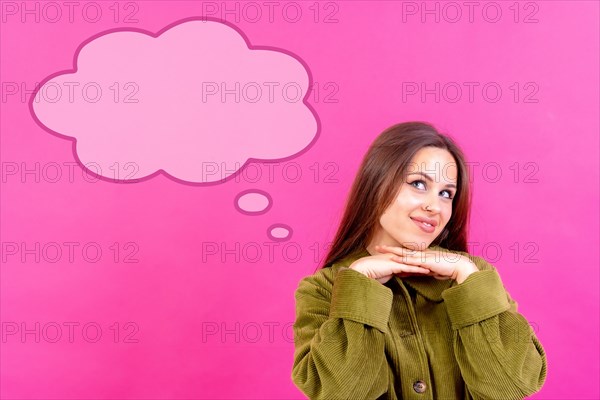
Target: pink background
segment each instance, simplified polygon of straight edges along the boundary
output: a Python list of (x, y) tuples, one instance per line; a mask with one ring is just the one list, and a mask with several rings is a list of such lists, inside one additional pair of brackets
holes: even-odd
[[(70, 399), (305, 398), (292, 384), (294, 292), (300, 279), (313, 272), (335, 232), (352, 179), (369, 144), (386, 126), (406, 120), (426, 120), (456, 138), (473, 166), (474, 199), (470, 238), (472, 254), (483, 255), (498, 268), (506, 287), (539, 336), (548, 356), (548, 379), (536, 399), (599, 399), (598, 150), (599, 3), (594, 1), (552, 1), (520, 3), (498, 2), (502, 15), (494, 24), (494, 9), (482, 16), (485, 2), (480, 2), (470, 23), (466, 6), (458, 22), (450, 22), (456, 13), (442, 2), (426, 3), (439, 14), (405, 13), (422, 2), (358, 1), (319, 3), (316, 23), (313, 2), (296, 2), (303, 15), (296, 24), (285, 20), (280, 2), (270, 22), (266, 6), (258, 23), (229, 13), (225, 18), (254, 47), (272, 48), (296, 58), (306, 69), (314, 88), (305, 100), (318, 122), (318, 133), (306, 148), (290, 146), (287, 157), (256, 157), (236, 179), (203, 186), (159, 172), (136, 182), (119, 183), (83, 177), (73, 140), (42, 127), (28, 108), (35, 83), (74, 67), (73, 60), (81, 44), (104, 31), (127, 28), (156, 33), (182, 20), (202, 16), (202, 2), (140, 1), (121, 4), (116, 23), (113, 2), (98, 2), (103, 14), (95, 24), (82, 17), (80, 2), (71, 22), (66, 7), (57, 23), (40, 2), (40, 22), (32, 15), (21, 16), (21, 2), (2, 2), (1, 51), (2, 261), (0, 311), (2, 324), (0, 394), (2, 398)], [(426, 83), (428, 89), (454, 82), (465, 90), (455, 103), (452, 83), (437, 103), (434, 96), (403, 95), (403, 82)], [(267, 194), (271, 203), (265, 213), (243, 213), (233, 203), (240, 193), (249, 190)], [(503, 91), (497, 103), (483, 97), (481, 88), (489, 82)], [(268, 230), (273, 226), (288, 226), (291, 236), (287, 241), (275, 241)], [(204, 133), (194, 145), (219, 141), (218, 133)], [(478, 82), (471, 103), (464, 82)], [(284, 118), (278, 139), (289, 144)], [(78, 243), (70, 261), (67, 242)], [(93, 263), (94, 247), (102, 249), (100, 260)], [(133, 12), (137, 22), (125, 22), (125, 16)], [(74, 324), (73, 340), (69, 340), (68, 323)], [(53, 182), (57, 164), (63, 177)], [(63, 335), (54, 342), (58, 325)], [(95, 326), (102, 330), (95, 343)], [(33, 332), (21, 337), (23, 327)]]

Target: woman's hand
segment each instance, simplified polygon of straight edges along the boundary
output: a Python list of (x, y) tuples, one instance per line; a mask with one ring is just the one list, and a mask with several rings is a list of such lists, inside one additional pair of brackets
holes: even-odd
[(391, 253), (385, 253), (359, 258), (348, 267), (362, 273), (368, 277), (372, 278), (383, 284), (390, 280), (395, 275), (405, 276), (412, 275), (427, 275), (430, 271), (429, 269), (418, 266), (407, 264), (396, 260), (392, 261), (392, 258), (396, 256)]
[(429, 270), (428, 276), (432, 276), (439, 280), (455, 279), (460, 285), (471, 273), (479, 271), (476, 265), (467, 257), (461, 254), (447, 252), (429, 249), (424, 251), (412, 250), (401, 247), (387, 246), (376, 246), (376, 251), (388, 254), (392, 254), (391, 260), (408, 265), (423, 267)]

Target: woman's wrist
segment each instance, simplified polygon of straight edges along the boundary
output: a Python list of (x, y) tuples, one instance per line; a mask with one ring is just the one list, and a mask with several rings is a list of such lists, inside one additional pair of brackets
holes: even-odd
[(468, 276), (475, 272), (478, 272), (479, 270), (477, 267), (472, 261), (468, 260), (469, 261), (459, 267), (459, 272), (458, 272), (456, 280), (458, 284), (462, 283), (466, 280)]

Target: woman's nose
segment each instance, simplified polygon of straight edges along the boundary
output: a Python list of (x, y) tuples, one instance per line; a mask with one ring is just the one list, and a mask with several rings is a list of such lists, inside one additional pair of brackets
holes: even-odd
[(430, 212), (438, 212), (440, 211), (439, 200), (436, 195), (436, 197), (432, 198), (428, 198), (424, 203), (423, 205), (423, 209)]

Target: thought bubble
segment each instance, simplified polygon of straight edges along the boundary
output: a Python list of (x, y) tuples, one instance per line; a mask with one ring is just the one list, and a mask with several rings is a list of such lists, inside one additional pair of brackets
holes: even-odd
[[(266, 213), (272, 206), (272, 200), (270, 195), (266, 192), (256, 189), (250, 189), (239, 193), (234, 201), (235, 208), (241, 213), (247, 215), (258, 215)], [(286, 241), (290, 239), (292, 235), (292, 228), (286, 224), (276, 223), (267, 228), (267, 236), (274, 241)]]
[(269, 194), (259, 190), (250, 189), (239, 193), (235, 199), (234, 204), (240, 213), (251, 215), (257, 215), (266, 213), (272, 207), (272, 202)]
[(83, 166), (96, 165), (91, 172), (100, 178), (115, 179), (115, 166), (135, 165), (135, 174), (118, 174), (121, 181), (138, 181), (162, 172), (172, 179), (187, 183), (208, 184), (227, 181), (248, 162), (290, 158), (306, 150), (316, 140), (319, 124), (316, 115), (305, 101), (310, 85), (310, 73), (300, 59), (280, 49), (252, 47), (241, 31), (229, 24), (221, 21), (186, 19), (165, 28), (157, 33), (131, 29), (104, 32), (84, 42), (74, 54), (74, 70), (61, 71), (44, 80), (32, 97), (30, 107), (36, 121), (51, 132), (74, 140), (74, 155)]
[(267, 234), (270, 239), (276, 241), (285, 241), (290, 239), (292, 235), (292, 228), (287, 225), (278, 223), (279, 224), (274, 224), (270, 226), (267, 230)]

